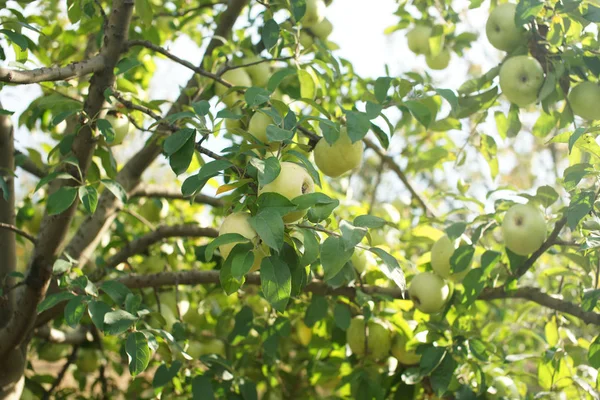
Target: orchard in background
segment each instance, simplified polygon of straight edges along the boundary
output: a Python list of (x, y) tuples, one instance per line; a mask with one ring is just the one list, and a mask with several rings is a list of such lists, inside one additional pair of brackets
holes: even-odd
[[(600, 5), (586, 0), (500, 2), (432, 0), (398, 1), (396, 25), (380, 29), (403, 38), (409, 50), (401, 58), (409, 67), (425, 60), (426, 69), (386, 76), (359, 76), (329, 38), (337, 27), (326, 17), (331, 0), (230, 0), (217, 2), (136, 0), (43, 2), (0, 1), (0, 90), (11, 90), (20, 85), (36, 85), (42, 93), (19, 114), (5, 99), (0, 111), (0, 399), (362, 399), (598, 399), (600, 356), (600, 211), (598, 174), (600, 117)], [(439, 82), (431, 77), (473, 52), (476, 43), (483, 43), (488, 53), (503, 52), (500, 64), (485, 72), (471, 64), (466, 82)], [(156, 74), (158, 59), (186, 68), (191, 78), (172, 101), (150, 93), (165, 83)], [(169, 49), (181, 37), (203, 49), (198, 65)], [(481, 7), (490, 12), (483, 32), (470, 32), (467, 16)], [(14, 132), (31, 132), (27, 140)]]

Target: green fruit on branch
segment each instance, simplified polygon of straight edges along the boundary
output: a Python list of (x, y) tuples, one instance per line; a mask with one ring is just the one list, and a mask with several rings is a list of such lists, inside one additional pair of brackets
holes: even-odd
[(391, 353), (401, 364), (406, 365), (415, 365), (419, 364), (421, 356), (415, 352), (414, 348), (407, 346), (410, 340), (410, 339), (404, 332), (400, 331), (395, 336), (392, 344)]
[(430, 54), (426, 54), (426, 62), (429, 68), (436, 70), (442, 70), (446, 68), (449, 64), (451, 58), (451, 54), (448, 49), (444, 48), (441, 52), (434, 56)]
[(363, 145), (362, 141), (352, 142), (348, 135), (346, 127), (342, 126), (337, 140), (331, 146), (323, 137), (317, 144), (314, 150), (314, 159), (317, 166), (325, 175), (332, 177), (337, 177), (348, 171), (357, 168), (361, 163), (363, 155)]
[(570, 105), (573, 111), (573, 113), (589, 121), (600, 120), (600, 86), (596, 83), (587, 81), (578, 84), (571, 90), (568, 97)]
[(139, 214), (145, 219), (149, 222), (154, 223), (158, 223), (162, 221), (167, 217), (169, 208), (169, 204), (163, 199), (160, 200), (156, 199), (147, 198), (141, 206), (139, 210)]
[(430, 49), (429, 39), (432, 33), (432, 28), (426, 26), (420, 25), (416, 25), (406, 36), (409, 48), (413, 53), (418, 54), (430, 54)]
[(105, 119), (110, 123), (114, 131), (115, 135), (113, 141), (108, 145), (113, 146), (122, 144), (130, 129), (130, 122), (126, 115), (119, 113), (115, 114), (110, 114), (106, 115)]
[[(231, 214), (225, 218), (219, 230), (219, 235), (222, 235), (230, 233), (237, 233), (248, 239), (256, 245), (260, 239), (258, 235), (249, 222), (251, 215), (245, 212), (237, 212)], [(255, 271), (259, 269), (263, 258), (270, 253), (265, 246), (261, 244), (253, 250), (254, 256), (254, 261), (250, 271)], [(219, 249), (223, 258), (227, 259), (232, 250), (239, 242), (235, 242), (219, 246)]]
[(51, 362), (55, 362), (61, 360), (69, 354), (70, 346), (63, 344), (45, 343), (38, 351), (38, 355), (39, 359)]
[(326, 18), (325, 17), (322, 21), (312, 26), (310, 29), (313, 34), (322, 40), (326, 40), (332, 32), (333, 30), (333, 26), (331, 22)]
[[(242, 68), (235, 69), (226, 71), (221, 77), (224, 80), (237, 87), (252, 87), (252, 81), (248, 73)], [(228, 107), (232, 107), (237, 102), (243, 99), (243, 94), (236, 91), (233, 91), (226, 95), (224, 94), (230, 89), (218, 82), (215, 87), (215, 92)]]
[(529, 105), (536, 102), (540, 90), (544, 82), (544, 72), (542, 67), (538, 61), (534, 58), (529, 56), (518, 56), (507, 59), (502, 65), (499, 76), (499, 82), (502, 91), (509, 101), (521, 107)]
[(536, 207), (530, 204), (518, 204), (512, 206), (506, 213), (502, 225), (502, 230), (505, 246), (514, 253), (523, 256), (528, 255), (539, 249), (546, 239), (547, 227), (544, 217), (540, 210)]
[[(271, 76), (271, 73), (268, 62), (263, 61), (259, 63), (245, 67), (245, 69), (252, 81), (253, 86), (264, 87), (266, 86)], [(260, 56), (254, 55), (255, 56), (248, 57), (243, 60), (243, 64), (249, 64), (264, 60)]]
[(496, 7), (489, 15), (486, 25), (486, 34), (489, 42), (497, 49), (509, 52), (515, 49), (520, 45), (525, 44), (526, 36), (526, 30), (522, 27), (517, 27), (515, 23), (515, 17), (516, 5), (511, 3), (505, 3)]
[[(259, 197), (263, 193), (272, 192), (277, 193), (291, 200), (302, 195), (314, 192), (314, 181), (305, 169), (299, 165), (291, 162), (280, 162), (281, 169), (279, 174), (276, 179), (260, 188), (258, 192)], [(293, 211), (283, 216), (284, 223), (292, 223), (304, 217), (308, 210), (299, 210)]]
[(359, 273), (363, 273), (367, 268), (368, 264), (368, 260), (366, 252), (362, 249), (358, 248), (355, 248), (353, 254), (351, 258), (352, 263), (354, 267)]
[(251, 117), (248, 127), (248, 132), (257, 139), (261, 142), (269, 145), (273, 149), (277, 148), (280, 144), (276, 142), (271, 143), (268, 139), (266, 130), (269, 125), (274, 124), (272, 117), (262, 112), (258, 111)]
[(324, 19), (324, 15), (326, 6), (323, 0), (306, 0), (306, 8), (304, 16), (302, 17), (300, 21), (304, 27), (311, 27), (319, 23)]
[[(358, 356), (364, 356), (366, 349), (369, 357), (377, 361), (387, 356), (391, 348), (391, 333), (389, 329), (379, 321), (371, 320), (367, 323), (368, 331), (365, 331), (365, 322), (363, 316), (358, 316), (353, 318), (346, 332), (347, 342), (352, 352)], [(367, 339), (366, 344), (367, 350), (365, 347), (365, 333)]]
[(298, 342), (304, 346), (308, 346), (312, 338), (312, 329), (306, 325), (305, 325), (303, 321), (299, 320), (298, 320), (295, 327), (296, 331), (296, 336), (298, 340)]
[(434, 272), (441, 277), (447, 279), (451, 279), (455, 281), (462, 281), (468, 272), (470, 270), (466, 269), (458, 273), (451, 274), (451, 263), (450, 261), (455, 249), (454, 243), (449, 239), (447, 235), (443, 235), (439, 240), (435, 242), (431, 249), (431, 265)]
[(99, 359), (97, 350), (93, 349), (81, 349), (79, 352), (78, 357), (76, 361), (76, 365), (78, 369), (82, 372), (87, 373), (91, 373), (96, 372), (99, 366)]
[(299, 35), (298, 41), (303, 48), (307, 48), (311, 47), (314, 43), (314, 40), (312, 36), (304, 30), (302, 30)]
[(431, 314), (442, 311), (448, 300), (450, 293), (450, 289), (445, 280), (436, 274), (429, 272), (424, 272), (413, 277), (408, 290), (409, 296), (418, 310), (424, 313)]

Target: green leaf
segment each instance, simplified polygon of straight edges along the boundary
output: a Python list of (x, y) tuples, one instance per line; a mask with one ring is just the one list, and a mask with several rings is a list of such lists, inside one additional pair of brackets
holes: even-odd
[(451, 256), (450, 261), (451, 269), (453, 273), (458, 273), (463, 271), (467, 269), (471, 263), (473, 256), (475, 252), (475, 247), (468, 245), (462, 245), (457, 248)]
[(581, 127), (576, 129), (574, 133), (569, 137), (568, 145), (569, 155), (571, 152), (573, 147), (578, 140), (582, 135), (586, 133), (586, 129)]
[(414, 118), (426, 128), (428, 128), (432, 121), (433, 117), (429, 108), (425, 105), (420, 102), (411, 100), (403, 103), (403, 106), (410, 111)]
[(260, 187), (272, 182), (280, 175), (281, 167), (279, 161), (276, 157), (270, 157), (265, 160), (252, 159), (252, 164), (257, 168), (258, 174), (258, 181)]
[(339, 225), (342, 233), (342, 239), (346, 250), (352, 249), (358, 244), (360, 243), (367, 233), (367, 229), (363, 227), (357, 227), (344, 220), (342, 220)]
[(237, 336), (246, 337), (252, 328), (253, 314), (252, 308), (248, 306), (244, 306), (235, 316), (235, 321), (234, 328), (228, 336), (228, 340), (231, 344)]
[(374, 93), (375, 97), (379, 103), (383, 103), (387, 97), (387, 93), (390, 87), (391, 82), (393, 78), (387, 77), (380, 77), (375, 81), (374, 88)]
[(64, 315), (65, 321), (70, 327), (75, 328), (79, 324), (82, 317), (87, 307), (87, 303), (83, 301), (86, 300), (84, 296), (77, 296), (68, 301), (65, 307), (64, 311)]
[(131, 332), (128, 336), (126, 341), (125, 350), (128, 356), (129, 364), (129, 370), (132, 376), (135, 376), (144, 371), (147, 367), (149, 363), (151, 354), (148, 344), (148, 340), (144, 334), (140, 332)]
[(445, 230), (446, 235), (452, 240), (454, 240), (460, 237), (464, 232), (467, 226), (467, 224), (463, 222), (456, 222), (451, 225), (447, 228)]
[(352, 143), (356, 142), (363, 139), (368, 132), (371, 126), (370, 120), (366, 114), (360, 112), (344, 110), (346, 114), (346, 122), (347, 132), (350, 139)]
[(22, 51), (23, 51), (27, 50), (28, 46), (28, 42), (27, 37), (19, 33), (6, 29), (0, 29), (0, 33), (4, 34), (9, 40), (20, 47)]
[(594, 201), (595, 195), (594, 191), (582, 191), (572, 197), (566, 213), (567, 219), (567, 223), (568, 227), (572, 230), (576, 228), (580, 220), (588, 214), (592, 209)]
[(232, 167), (232, 163), (226, 160), (215, 160), (210, 162), (209, 162), (202, 166), (198, 174), (191, 176), (185, 180), (182, 186), (182, 194), (185, 196), (192, 196), (201, 189), (209, 179), (217, 175), (222, 171)]
[(200, 375), (193, 378), (192, 383), (192, 400), (214, 400), (215, 397), (210, 377)]
[(303, 17), (305, 15), (306, 9), (306, 0), (291, 0), (292, 14), (296, 22), (300, 21)]
[(387, 134), (377, 125), (373, 123), (371, 123), (371, 129), (375, 134), (379, 141), (379, 142), (384, 149), (388, 149), (389, 145), (389, 139)]
[(262, 40), (264, 45), (267, 50), (271, 49), (277, 42), (279, 38), (280, 27), (274, 19), (271, 19), (266, 21), (263, 27), (262, 32)]
[(109, 121), (105, 119), (99, 119), (95, 122), (97, 127), (105, 138), (106, 142), (111, 143), (113, 142), (115, 137), (115, 133), (114, 129)]
[(237, 281), (241, 281), (244, 276), (249, 272), (253, 265), (255, 256), (253, 252), (254, 246), (252, 243), (238, 243), (232, 249), (225, 262), (225, 268), (230, 269), (232, 277)]
[(165, 139), (163, 145), (163, 149), (168, 156), (170, 156), (175, 153), (183, 147), (184, 147), (191, 137), (193, 137), (195, 133), (195, 129), (188, 128), (184, 128), (175, 132)]
[(104, 333), (111, 335), (117, 335), (122, 333), (126, 331), (133, 325), (134, 325), (138, 318), (127, 311), (121, 310), (107, 312), (104, 316)]
[(169, 383), (172, 379), (176, 377), (178, 372), (182, 365), (182, 362), (176, 359), (172, 364), (170, 368), (164, 363), (159, 366), (156, 371), (153, 378), (152, 385), (153, 388), (159, 388)]
[(379, 265), (380, 270), (401, 289), (404, 290), (406, 289), (406, 283), (404, 274), (398, 263), (396, 259), (388, 253), (382, 249), (377, 247), (372, 247), (368, 249), (370, 251), (378, 256), (384, 263), (383, 265)]
[[(192, 103), (192, 106), (197, 115), (201, 116), (205, 116), (209, 113), (210, 107), (210, 103), (206, 100), (202, 100), (197, 102)], [(227, 110), (221, 110), (224, 111), (229, 111)]]
[(451, 106), (452, 110), (454, 110), (458, 108), (458, 98), (454, 91), (450, 89), (435, 89), (436, 93), (438, 94), (446, 100), (448, 101), (448, 102)]
[(237, 279), (233, 276), (231, 269), (231, 262), (226, 262), (222, 264), (219, 276), (221, 285), (226, 294), (230, 295), (238, 291), (245, 280), (245, 278)]
[(100, 289), (106, 293), (117, 305), (123, 305), (128, 295), (132, 293), (130, 289), (122, 283), (118, 281), (112, 280), (110, 281), (105, 281), (100, 285)]
[(263, 259), (260, 270), (261, 284), (261, 288), (265, 298), (273, 307), (280, 312), (284, 312), (289, 300), (291, 293), (291, 274), (288, 265), (276, 256), (270, 256)]
[(309, 327), (313, 327), (316, 323), (323, 319), (327, 317), (329, 305), (326, 299), (322, 296), (317, 295), (313, 295), (311, 303), (307, 308), (304, 320), (305, 325)]
[(272, 93), (286, 77), (297, 74), (297, 69), (293, 68), (284, 68), (279, 70), (272, 75), (267, 85), (267, 89)]
[(176, 175), (180, 175), (186, 172), (192, 160), (194, 154), (195, 144), (194, 136), (191, 136), (188, 140), (182, 147), (169, 157), (169, 163), (173, 171)]
[(125, 203), (127, 202), (127, 193), (123, 188), (117, 181), (108, 179), (102, 179), (101, 181), (108, 190), (116, 197), (122, 202)]
[(354, 248), (346, 249), (342, 238), (334, 236), (330, 236), (321, 244), (321, 262), (325, 274), (323, 279), (329, 280), (338, 274), (350, 259)]
[(515, 24), (519, 27), (524, 25), (535, 18), (539, 13), (543, 9), (544, 5), (540, 0), (524, 0), (519, 2), (518, 2), (515, 13)]
[(290, 200), (278, 193), (272, 192), (265, 192), (260, 195), (257, 202), (258, 210), (270, 209), (276, 212), (280, 215), (283, 216), (288, 213), (297, 209), (297, 206), (290, 201)]
[(62, 259), (57, 259), (54, 264), (53, 267), (53, 274), (61, 274), (67, 272), (73, 265), (72, 263), (66, 260)]
[(600, 368), (600, 335), (595, 338), (594, 342), (590, 345), (588, 353), (588, 359), (592, 367), (598, 369)]
[(371, 229), (378, 229), (383, 227), (386, 223), (385, 219), (371, 215), (360, 215), (354, 219), (353, 224), (358, 227), (363, 227)]
[(439, 365), (430, 375), (430, 380), (432, 388), (437, 395), (441, 396), (447, 391), (450, 384), (454, 376), (454, 372), (458, 365), (452, 356), (451, 352), (447, 352)]
[(37, 311), (39, 314), (53, 307), (61, 302), (69, 300), (75, 297), (74, 293), (68, 292), (59, 292), (47, 296), (47, 297), (38, 304)]
[(107, 304), (101, 301), (91, 301), (88, 305), (88, 313), (91, 319), (94, 324), (100, 331), (104, 331), (104, 318), (106, 314), (112, 311), (112, 308)]
[(249, 240), (240, 234), (236, 233), (225, 233), (227, 234), (220, 235), (208, 244), (205, 249), (205, 257), (207, 262), (211, 262), (214, 252), (219, 246), (227, 244), (241, 242), (245, 242)]
[(78, 191), (76, 187), (64, 186), (59, 188), (56, 192), (52, 193), (48, 198), (47, 205), (47, 211), (48, 215), (56, 215), (61, 213), (68, 209), (72, 205), (75, 200), (77, 196)]
[(81, 186), (78, 191), (79, 197), (85, 209), (89, 214), (93, 214), (95, 212), (98, 202), (98, 193), (96, 189), (92, 186)]
[(555, 189), (547, 185), (545, 185), (538, 188), (535, 196), (537, 200), (541, 202), (541, 203), (545, 208), (549, 207), (553, 204), (558, 200), (559, 196)]
[(442, 360), (446, 353), (446, 349), (443, 347), (435, 347), (432, 345), (427, 347), (422, 354), (420, 362), (420, 371), (421, 375), (428, 375), (431, 371), (435, 370)]
[(294, 132), (290, 130), (282, 129), (272, 124), (266, 127), (268, 128), (266, 130), (267, 138), (270, 142), (280, 142), (289, 141), (294, 137)]
[(151, 26), (153, 21), (154, 16), (153, 13), (152, 4), (150, 0), (135, 0), (135, 11), (137, 15), (141, 18), (142, 22), (145, 26)]
[(263, 88), (255, 87), (251, 87), (246, 90), (245, 95), (246, 104), (247, 103), (249, 107), (254, 107), (268, 102), (270, 98), (271, 92)]
[(600, 23), (600, 8), (595, 6), (591, 4), (588, 4), (587, 8), (587, 12), (583, 15), (583, 18), (591, 22), (596, 23)]
[(321, 187), (321, 183), (319, 174), (315, 167), (305, 155), (295, 150), (291, 150), (287, 152), (288, 155), (292, 155), (298, 159), (305, 167), (307, 171), (317, 186)]
[[(469, 306), (475, 302), (482, 291), (486, 283), (481, 280), (483, 273), (483, 268), (474, 268), (469, 271), (465, 277), (462, 282), (464, 289), (464, 295), (465, 297), (463, 303), (467, 306)], [(496, 262), (499, 258), (499, 252), (497, 257)]]
[(303, 99), (314, 99), (316, 95), (317, 87), (316, 89), (316, 84), (314, 80), (312, 75), (308, 72), (304, 70), (298, 70), (297, 73), (300, 84), (300, 94)]
[(341, 329), (345, 331), (347, 330), (350, 324), (352, 315), (350, 310), (348, 306), (340, 303), (336, 303), (334, 310), (334, 319), (337, 326)]
[(302, 256), (299, 261), (301, 266), (306, 266), (311, 264), (317, 260), (319, 256), (320, 252), (319, 240), (316, 237), (314, 232), (308, 229), (302, 229), (303, 239), (303, 244), (304, 250)]
[(127, 57), (122, 59), (117, 63), (116, 68), (115, 75), (118, 75), (123, 74), (139, 65), (141, 65), (141, 63), (137, 58), (131, 57)]
[(252, 227), (257, 233), (264, 243), (268, 245), (271, 248), (278, 252), (282, 248), (284, 241), (284, 226), (282, 218), (278, 213), (269, 209), (260, 211), (256, 216), (250, 218), (249, 222)]
[(5, 109), (0, 108), (0, 115), (9, 116), (14, 114), (14, 111), (10, 111)]

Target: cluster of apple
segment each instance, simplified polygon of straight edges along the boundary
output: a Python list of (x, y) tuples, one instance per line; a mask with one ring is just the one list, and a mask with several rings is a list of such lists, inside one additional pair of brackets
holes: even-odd
[[(544, 70), (538, 59), (528, 55), (515, 55), (508, 58), (501, 66), (499, 76), (500, 88), (508, 100), (522, 108), (536, 102), (540, 91), (545, 81)], [(516, 5), (512, 3), (505, 3), (498, 6), (491, 12), (486, 25), (486, 35), (491, 45), (510, 54), (516, 52), (527, 43), (529, 34), (526, 29), (515, 24)], [(598, 104), (600, 100), (600, 86), (595, 82), (585, 81), (576, 85), (570, 92), (568, 96), (569, 103), (573, 113), (587, 120), (595, 120), (600, 119), (600, 108)]]
[[(455, 282), (460, 282), (468, 274), (468, 269), (456, 273), (452, 273), (451, 259), (455, 251), (455, 243), (445, 234), (433, 244), (431, 251), (431, 258), (430, 262), (433, 272), (425, 272), (417, 274), (411, 281), (408, 293), (416, 308), (422, 312), (430, 314), (437, 313), (443, 310), (451, 294), (451, 289), (446, 280), (449, 279)], [(517, 204), (510, 207), (504, 217), (502, 224), (502, 233), (505, 246), (514, 253), (521, 256), (527, 256), (540, 248), (546, 239), (547, 226), (543, 215), (537, 207), (531, 204)]]
[(451, 57), (450, 51), (447, 47), (443, 47), (438, 53), (433, 53), (430, 44), (430, 39), (433, 31), (431, 27), (424, 25), (417, 25), (406, 35), (409, 49), (414, 53), (418, 55), (425, 55), (427, 66), (434, 70), (444, 70), (449, 64)]
[(333, 25), (324, 15), (324, 11), (327, 5), (323, 0), (308, 0), (306, 3), (306, 9), (305, 14), (300, 21), (302, 25), (302, 29), (299, 36), (299, 42), (304, 48), (308, 48), (312, 46), (314, 42), (314, 36), (324, 41), (329, 37), (333, 30)]

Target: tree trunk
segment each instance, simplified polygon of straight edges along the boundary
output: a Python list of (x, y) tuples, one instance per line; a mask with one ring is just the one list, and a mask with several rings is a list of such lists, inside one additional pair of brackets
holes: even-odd
[[(8, 193), (1, 192), (0, 197), (0, 222), (14, 226), (16, 221), (15, 214), (14, 174), (14, 130), (9, 116), (0, 115), (0, 175), (6, 183)], [(10, 290), (14, 284), (14, 279), (6, 276), (16, 270), (16, 250), (15, 233), (10, 230), (0, 228), (0, 286), (3, 290), (0, 299), (0, 329), (9, 324), (12, 314), (14, 305), (14, 290)], [(0, 360), (0, 399), (19, 399), (24, 385), (24, 370), (26, 363), (25, 357), (26, 349), (16, 348), (10, 351), (7, 356)]]

